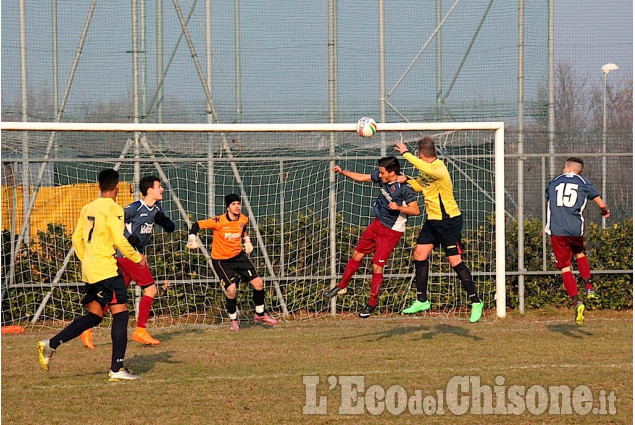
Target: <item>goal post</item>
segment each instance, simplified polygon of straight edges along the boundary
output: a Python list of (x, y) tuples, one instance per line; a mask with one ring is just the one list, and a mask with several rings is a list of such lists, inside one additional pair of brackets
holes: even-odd
[[(32, 217), (46, 221), (47, 212), (38, 213), (35, 198), (60, 196), (61, 186), (73, 185), (70, 194), (93, 184), (98, 169), (121, 164), (125, 177), (133, 164), (140, 164), (145, 173), (157, 174), (166, 184), (168, 211), (184, 230), (196, 219), (206, 218), (206, 211), (222, 212), (222, 204), (212, 205), (200, 193), (208, 189), (220, 198), (229, 189), (241, 194), (257, 244), (257, 268), (272, 290), (268, 300), (281, 316), (311, 317), (317, 312), (349, 311), (368, 296), (368, 285), (362, 281), (369, 277), (363, 265), (358, 273), (359, 291), (351, 295), (352, 302), (324, 303), (322, 289), (336, 283), (358, 237), (371, 215), (370, 207), (376, 194), (371, 185), (361, 185), (334, 178), (330, 165), (338, 161), (369, 173), (382, 151), (391, 154), (393, 142), (403, 140), (412, 148), (424, 133), (434, 136), (443, 158), (448, 162), (462, 213), (473, 218), (467, 224), (470, 239), (485, 232), (494, 233), (492, 240), (473, 242), (477, 252), (466, 252), (473, 262), (485, 265), (472, 271), (485, 288), (493, 278), (493, 298), (489, 304), (500, 318), (505, 317), (504, 122), (378, 123), (376, 129), (387, 137), (360, 138), (355, 132), (355, 124), (193, 124), (2, 122), (3, 150), (3, 244), (5, 232), (11, 233), (10, 267), (4, 262), (2, 285), (2, 323), (55, 318), (57, 308), (66, 308), (65, 295), (52, 295), (54, 289), (78, 286), (77, 263), (67, 247), (47, 247), (39, 238), (48, 238), (46, 232), (38, 232)], [(184, 241), (155, 231), (155, 250), (161, 257), (156, 264), (157, 284), (161, 287), (161, 276), (174, 284), (153, 316), (170, 315), (165, 323), (185, 322), (215, 310), (213, 322), (224, 317), (222, 302), (210, 301), (209, 294), (220, 291), (205, 249), (197, 256), (184, 251)], [(389, 311), (397, 311), (404, 296), (413, 296), (411, 246), (423, 218), (410, 220), (403, 247), (393, 253), (392, 268), (387, 267), (384, 304)], [(433, 265), (431, 273), (440, 308), (463, 306), (461, 291), (447, 269), (436, 272)], [(18, 211), (20, 173), (36, 174), (34, 168), (39, 171), (28, 188), (32, 198), (21, 218)], [(16, 307), (9, 298), (18, 293), (33, 305), (16, 313), (4, 311)], [(132, 133), (140, 133), (138, 155), (129, 154)], [(125, 207), (137, 182), (129, 177), (130, 191), (117, 201)], [(72, 232), (73, 217), (63, 218), (65, 233)], [(81, 206), (73, 203), (66, 215), (78, 214)], [(26, 296), (23, 292), (27, 289), (42, 290), (41, 295)], [(13, 182), (9, 184), (4, 165), (11, 168)], [(402, 160), (405, 171), (416, 174), (416, 170)], [(62, 307), (46, 307), (55, 297)], [(44, 260), (52, 255), (61, 256), (50, 264)], [(42, 196), (37, 192), (44, 186), (48, 189)], [(209, 237), (203, 239), (204, 246), (209, 246)], [(214, 190), (205, 186), (214, 181)], [(49, 222), (49, 231), (57, 231)], [(173, 289), (178, 284), (182, 292)]]

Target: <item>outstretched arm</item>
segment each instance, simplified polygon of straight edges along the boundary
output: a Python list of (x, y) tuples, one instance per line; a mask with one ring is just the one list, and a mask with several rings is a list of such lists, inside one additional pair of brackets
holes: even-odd
[(342, 169), (340, 166), (337, 165), (333, 167), (333, 171), (339, 174), (341, 174), (356, 181), (361, 182), (370, 182), (372, 181), (371, 176), (370, 174), (364, 174), (350, 171)]
[(155, 214), (154, 218), (156, 223), (160, 226), (167, 232), (169, 233), (174, 232), (175, 228), (175, 223), (168, 217), (166, 215), (163, 211), (159, 210)]

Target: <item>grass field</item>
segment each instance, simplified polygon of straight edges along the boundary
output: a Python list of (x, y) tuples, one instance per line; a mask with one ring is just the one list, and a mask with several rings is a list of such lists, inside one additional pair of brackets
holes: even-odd
[[(274, 327), (243, 324), (240, 332), (230, 333), (226, 327), (186, 327), (152, 330), (162, 343), (151, 348), (130, 341), (125, 365), (143, 378), (137, 382), (108, 383), (107, 379), (111, 347), (108, 329), (95, 330), (96, 350), (88, 351), (78, 339), (59, 347), (51, 362), (51, 371), (43, 372), (37, 363), (36, 340), (52, 337), (56, 330), (44, 329), (2, 336), (2, 424), (29, 424), (257, 424), (476, 423), (524, 424), (529, 423), (633, 423), (633, 312), (589, 311), (584, 326), (576, 326), (570, 310), (533, 311), (523, 316), (513, 313), (504, 320), (490, 319), (471, 325), (466, 319), (419, 317), (328, 318), (307, 322), (286, 322)], [(538, 394), (552, 386), (591, 389), (595, 408), (604, 409), (601, 401), (616, 395), (613, 414), (573, 414), (549, 414), (549, 409), (535, 417), (544, 401), (512, 401), (512, 386), (524, 386), (523, 394)], [(468, 397), (481, 394), (480, 399), (487, 400), (487, 387), (502, 397), (502, 407), (527, 406), (523, 414), (485, 415), (473, 414), (476, 404)], [(451, 407), (451, 388), (458, 388), (469, 408), (465, 414), (457, 415), (457, 406)], [(437, 390), (444, 396), (444, 410), (415, 403), (423, 398), (439, 400)], [(480, 393), (474, 380), (471, 387), (456, 387), (465, 375), (480, 379)], [(361, 408), (362, 415), (340, 414), (339, 409)], [(303, 406), (312, 411), (326, 408), (326, 414), (303, 414)], [(361, 379), (364, 387), (351, 398), (350, 392)], [(399, 400), (413, 403), (404, 409)]]

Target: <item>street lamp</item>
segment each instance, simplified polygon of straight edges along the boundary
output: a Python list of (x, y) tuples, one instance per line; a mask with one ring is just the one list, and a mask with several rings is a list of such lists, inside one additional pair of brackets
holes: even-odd
[[(602, 66), (601, 70), (604, 75), (603, 109), (603, 121), (602, 144), (602, 150), (603, 154), (602, 161), (602, 181), (601, 196), (606, 200), (606, 160), (607, 124), (606, 100), (607, 84), (607, 76), (609, 72), (619, 69), (617, 65), (612, 63), (609, 63)], [(606, 218), (602, 216), (602, 228), (604, 229), (606, 225)]]

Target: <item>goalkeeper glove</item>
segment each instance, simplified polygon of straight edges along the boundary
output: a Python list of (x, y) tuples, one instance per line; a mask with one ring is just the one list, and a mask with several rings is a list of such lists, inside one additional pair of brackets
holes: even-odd
[(246, 254), (250, 254), (253, 250), (254, 247), (250, 241), (250, 237), (249, 236), (245, 236), (243, 239), (243, 242), (244, 250)]
[(197, 236), (193, 234), (190, 234), (188, 237), (188, 241), (186, 247), (190, 249), (195, 249), (199, 248), (199, 245), (197, 240)]

